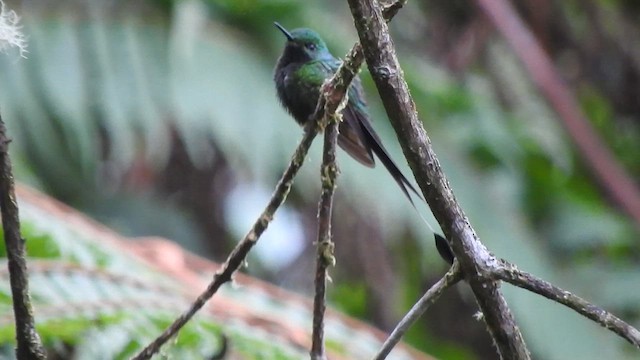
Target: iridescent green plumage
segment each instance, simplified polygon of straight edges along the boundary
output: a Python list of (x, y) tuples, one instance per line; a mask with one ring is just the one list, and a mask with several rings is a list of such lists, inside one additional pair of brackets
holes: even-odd
[[(321, 87), (326, 79), (330, 78), (339, 68), (341, 61), (332, 56), (324, 42), (317, 33), (309, 29), (297, 29), (290, 32), (276, 23), (287, 39), (285, 48), (275, 67), (274, 78), (279, 100), (300, 125), (304, 125), (314, 113)], [(411, 203), (415, 206), (409, 192), (411, 191), (422, 199), (420, 195), (403, 174), (391, 158), (371, 125), (360, 79), (356, 77), (349, 88), (347, 105), (342, 112), (343, 121), (339, 125), (338, 145), (356, 160), (369, 167), (375, 166), (374, 154), (379, 158)], [(439, 254), (448, 262), (452, 264), (454, 257), (445, 239), (436, 234), (436, 243)]]
[[(313, 113), (319, 96), (320, 89), (324, 81), (332, 76), (340, 65), (340, 61), (331, 55), (324, 42), (317, 33), (309, 29), (297, 29), (290, 32), (276, 24), (287, 38), (286, 46), (276, 66), (274, 76), (279, 99), (283, 105), (292, 115), (299, 124), (304, 125)], [(410, 199), (409, 190), (419, 194), (400, 171), (382, 144), (381, 140), (372, 127), (369, 119), (364, 95), (359, 78), (355, 78), (348, 91), (348, 102), (342, 113), (343, 121), (339, 127), (338, 145), (355, 159), (366, 166), (371, 167), (375, 166), (374, 154), (378, 157), (405, 193)]]

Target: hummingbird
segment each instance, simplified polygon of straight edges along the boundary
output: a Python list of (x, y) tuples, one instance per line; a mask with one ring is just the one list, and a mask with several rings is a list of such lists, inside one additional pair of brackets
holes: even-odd
[[(313, 114), (320, 94), (320, 90), (325, 80), (333, 76), (342, 62), (331, 54), (322, 38), (311, 29), (301, 28), (289, 31), (277, 22), (273, 24), (286, 36), (286, 46), (275, 67), (274, 76), (278, 98), (283, 106), (293, 117), (299, 125), (304, 126)], [(341, 114), (343, 119), (339, 126), (338, 145), (353, 158), (363, 165), (371, 168), (375, 166), (374, 154), (386, 168), (408, 199), (413, 204), (409, 191), (422, 199), (419, 193), (402, 173), (387, 151), (378, 135), (372, 127), (360, 79), (356, 76), (348, 90), (348, 101)]]
[[(279, 100), (285, 109), (289, 112), (299, 125), (304, 126), (314, 113), (323, 83), (334, 75), (342, 62), (331, 54), (322, 38), (311, 29), (300, 28), (289, 31), (275, 21), (274, 25), (286, 36), (286, 45), (274, 69), (274, 79)], [(338, 145), (353, 158), (363, 165), (371, 168), (375, 166), (374, 154), (385, 167), (413, 206), (418, 211), (409, 192), (415, 194), (419, 199), (424, 200), (419, 193), (403, 174), (382, 143), (381, 139), (372, 127), (360, 79), (357, 75), (353, 80), (347, 92), (348, 99), (345, 107), (341, 112), (343, 120), (339, 125)], [(434, 232), (437, 249), (443, 259), (451, 264), (454, 258), (445, 238)], [(426, 224), (431, 228), (428, 222), (423, 218)]]

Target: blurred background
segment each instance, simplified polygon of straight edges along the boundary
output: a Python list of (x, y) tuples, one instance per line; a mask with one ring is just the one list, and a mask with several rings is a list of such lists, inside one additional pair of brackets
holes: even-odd
[[(272, 26), (274, 20), (288, 28), (309, 27), (321, 33), (335, 56), (343, 56), (357, 39), (346, 1), (242, 0), (126, 0), (3, 0), (20, 15), (29, 46), (26, 60), (14, 52), (0, 57), (0, 110), (13, 139), (11, 151), (18, 180), (45, 192), (128, 236), (163, 236), (198, 254), (221, 262), (262, 210), (301, 136), (301, 130), (277, 102), (271, 72), (284, 45), (283, 35)], [(499, 257), (608, 309), (632, 324), (640, 327), (640, 238), (637, 225), (596, 179), (553, 110), (511, 48), (474, 1), (410, 1), (391, 23), (391, 30), (420, 115), (454, 191), (483, 242)], [(337, 262), (329, 292), (331, 306), (389, 331), (402, 314), (448, 268), (437, 255), (432, 236), (383, 167), (368, 170), (341, 153), (334, 223)], [(637, 186), (640, 172), (640, 3), (633, 0), (512, 0), (514, 7), (554, 62), (597, 134)], [(321, 141), (316, 141), (287, 201), (250, 257), (247, 273), (307, 296), (312, 291)], [(637, 351), (615, 335), (557, 305), (505, 284), (504, 291), (535, 359), (620, 359), (637, 357)], [(461, 285), (445, 294), (412, 329), (406, 340), (418, 349), (445, 359), (492, 359), (496, 354), (482, 323), (472, 318), (477, 308), (469, 291)], [(410, 174), (366, 68), (362, 72), (374, 126), (405, 173)], [(419, 209), (435, 225), (427, 206)]]

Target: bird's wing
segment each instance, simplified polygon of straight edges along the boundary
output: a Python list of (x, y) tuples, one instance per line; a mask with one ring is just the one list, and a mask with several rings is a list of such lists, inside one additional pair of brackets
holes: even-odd
[[(364, 137), (361, 131), (361, 127), (358, 123), (358, 115), (356, 114), (357, 108), (352, 105), (359, 101), (358, 99), (363, 99), (361, 91), (356, 89), (361, 89), (359, 78), (356, 77), (353, 81), (351, 86), (348, 91), (348, 103), (342, 113), (343, 120), (339, 127), (338, 145), (344, 150), (353, 158), (362, 164), (368, 167), (375, 167), (375, 161), (371, 149), (364, 141)], [(320, 63), (333, 75), (341, 63), (338, 59), (333, 61), (324, 61)]]
[[(400, 187), (403, 192), (413, 205), (409, 190), (422, 199), (421, 195), (402, 173), (382, 143), (382, 141), (375, 131), (372, 126), (367, 112), (363, 89), (359, 78), (357, 76), (348, 91), (349, 98), (348, 103), (343, 113), (343, 122), (340, 129), (340, 135), (347, 134), (351, 137), (356, 138), (351, 142), (356, 142), (360, 146), (357, 150), (367, 154), (371, 160), (371, 166), (374, 165), (372, 153), (377, 156)], [(358, 159), (343, 146), (354, 158)], [(339, 61), (335, 67), (339, 66)]]

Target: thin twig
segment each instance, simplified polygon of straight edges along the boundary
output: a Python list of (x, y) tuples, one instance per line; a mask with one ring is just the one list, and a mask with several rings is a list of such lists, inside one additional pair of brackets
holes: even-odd
[(531, 75), (532, 80), (538, 87), (543, 95), (558, 114), (564, 126), (576, 145), (585, 162), (591, 169), (603, 187), (611, 196), (634, 220), (636, 227), (640, 228), (640, 191), (632, 179), (618, 162), (609, 149), (604, 145), (596, 132), (590, 124), (568, 87), (562, 80), (551, 60), (542, 48), (534, 36), (520, 18), (510, 2), (503, 0), (477, 0), (479, 7), (483, 10), (512, 47)]
[(287, 168), (283, 174), (268, 204), (250, 230), (230, 254), (220, 270), (214, 275), (213, 279), (205, 290), (193, 303), (188, 310), (181, 315), (158, 337), (133, 358), (137, 360), (148, 359), (159, 350), (161, 346), (178, 332), (204, 305), (217, 291), (222, 284), (231, 281), (233, 273), (243, 264), (248, 253), (268, 226), (277, 210), (285, 200), (291, 188), (294, 178), (301, 167), (318, 130), (317, 122), (310, 122), (306, 128), (303, 137), (294, 154)]
[(459, 282), (462, 278), (462, 274), (460, 270), (458, 261), (454, 263), (447, 273), (437, 282), (429, 288), (425, 294), (420, 298), (398, 324), (383, 344), (382, 347), (374, 358), (376, 360), (382, 360), (386, 358), (391, 351), (397, 344), (408, 330), (430, 306), (434, 304), (445, 290)]
[[(338, 133), (339, 118), (335, 114), (349, 85), (358, 72), (364, 58), (361, 45), (357, 42), (348, 53), (343, 63), (336, 73), (338, 79), (342, 78), (342, 82), (335, 82), (336, 76), (322, 88), (324, 96), (321, 96), (316, 108), (316, 114), (325, 114), (331, 116), (325, 131), (325, 137), (322, 170), (321, 168), (322, 190), (318, 213), (317, 262), (315, 280), (315, 290), (313, 310), (312, 347), (310, 352), (311, 358), (320, 360), (326, 358), (324, 347), (324, 315), (326, 307), (326, 283), (328, 276), (328, 266), (335, 264), (335, 258), (333, 257), (334, 247), (331, 237), (331, 225), (333, 196), (336, 184), (335, 183), (339, 171), (335, 159), (335, 151)], [(399, 0), (384, 8), (384, 15), (389, 22), (404, 5), (407, 0)], [(323, 103), (323, 98), (333, 100), (331, 106)], [(340, 89), (331, 89), (332, 84), (340, 85)]]
[(29, 291), (28, 275), (26, 261), (25, 240), (21, 237), (19, 215), (17, 203), (15, 196), (11, 161), (8, 152), (8, 145), (10, 141), (7, 137), (5, 125), (0, 115), (0, 205), (4, 235), (4, 239), (6, 246), (16, 328), (17, 347), (16, 352), (17, 359), (46, 359), (45, 352), (39, 336), (36, 331)]
[(568, 291), (564, 290), (533, 275), (519, 270), (516, 266), (505, 261), (500, 265), (493, 269), (493, 273), (496, 279), (501, 280), (543, 296), (551, 300), (564, 305), (610, 330), (631, 343), (631, 344), (640, 349), (640, 331), (617, 317), (596, 305), (592, 304)]
[(480, 241), (456, 199), (441, 168), (430, 141), (419, 118), (400, 65), (378, 2), (374, 0), (348, 0), (369, 70), (376, 85), (387, 114), (398, 137), (404, 153), (427, 202), (445, 234), (464, 274), (469, 274), (467, 280), (482, 311), (485, 322), (501, 357), (507, 359), (529, 359), (530, 355), (522, 335), (506, 302), (499, 289), (499, 283), (488, 277), (490, 268), (496, 259)]
[[(310, 353), (312, 359), (325, 359), (324, 342), (324, 315), (326, 307), (326, 282), (328, 277), (327, 266), (335, 264), (334, 251), (334, 244), (331, 239), (331, 225), (333, 196), (335, 188), (335, 182), (339, 172), (335, 159), (335, 151), (338, 133), (338, 124), (339, 120), (335, 115), (348, 87), (357, 74), (364, 59), (362, 48), (357, 42), (346, 56), (343, 63), (332, 80), (323, 86), (323, 97), (322, 94), (316, 108), (316, 114), (324, 114), (331, 117), (325, 131), (323, 162), (321, 171), (322, 191), (318, 213), (318, 231), (317, 244), (318, 248), (316, 273), (314, 282), (315, 288), (313, 311), (312, 346)], [(399, 0), (385, 7), (384, 12), (385, 17), (389, 22), (405, 4), (407, 0)], [(330, 104), (324, 103), (323, 99), (332, 100)], [(339, 89), (331, 88), (340, 85)], [(341, 82), (336, 81), (342, 78)]]
[(326, 359), (324, 348), (324, 314), (326, 307), (326, 284), (328, 277), (328, 267), (335, 265), (334, 250), (334, 244), (332, 240), (331, 227), (333, 200), (336, 185), (336, 181), (339, 171), (336, 161), (336, 148), (339, 120), (338, 115), (333, 115), (328, 122), (325, 133), (323, 159), (321, 170), (322, 191), (319, 203), (318, 214), (317, 259), (315, 281), (315, 292), (313, 309), (312, 345), (310, 354), (312, 359), (321, 360)]

